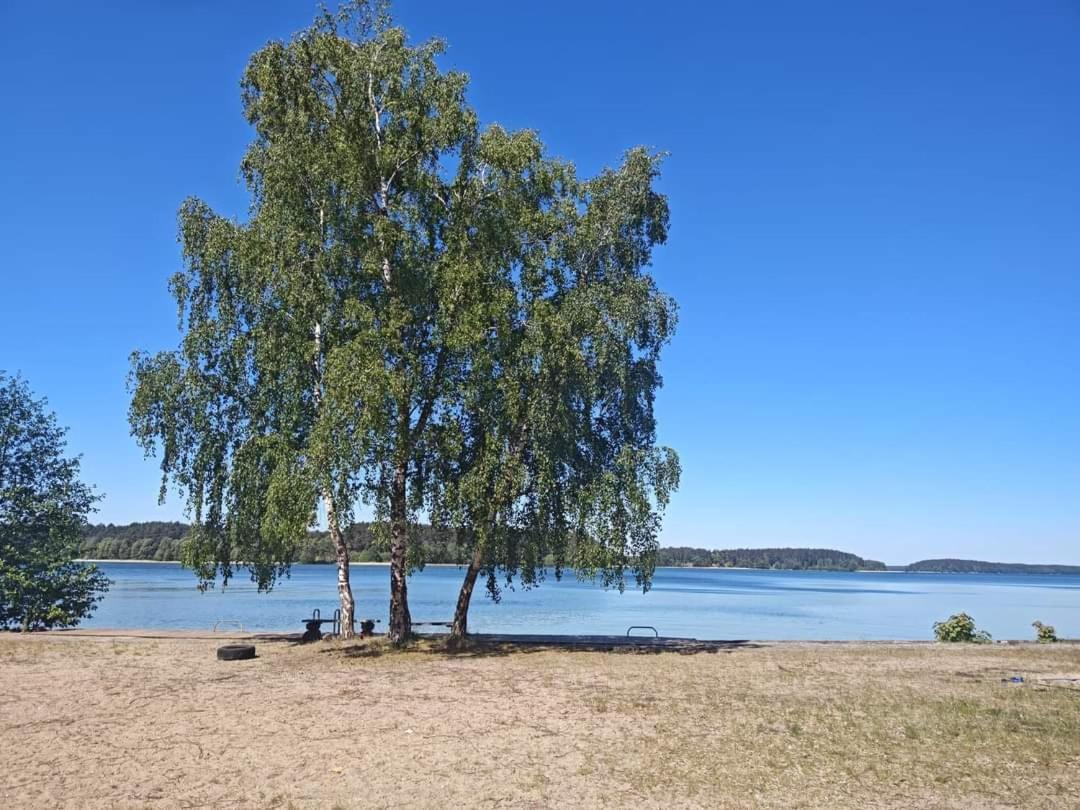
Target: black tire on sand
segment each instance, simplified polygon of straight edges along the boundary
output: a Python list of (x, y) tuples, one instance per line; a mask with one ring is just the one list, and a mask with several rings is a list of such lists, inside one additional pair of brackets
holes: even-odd
[(255, 658), (255, 645), (235, 644), (223, 645), (217, 649), (217, 659), (225, 661), (243, 660)]

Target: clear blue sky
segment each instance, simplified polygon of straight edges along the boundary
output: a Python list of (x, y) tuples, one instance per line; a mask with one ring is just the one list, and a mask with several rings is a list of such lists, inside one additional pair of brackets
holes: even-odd
[[(672, 152), (662, 183), (673, 207), (670, 243), (656, 254), (655, 274), (681, 305), (680, 329), (662, 364), (666, 382), (659, 401), (661, 438), (681, 453), (685, 477), (666, 520), (666, 545), (830, 545), (896, 564), (933, 555), (1080, 564), (1080, 4), (1066, 0), (911, 2), (505, 2), (404, 0), (396, 12), (415, 39), (440, 34), (451, 43), (446, 63), (472, 74), (471, 100), (484, 120), (537, 129), (551, 149), (591, 173), (639, 142)], [(197, 193), (225, 214), (244, 215), (247, 200), (236, 173), (249, 133), (241, 116), (238, 81), (248, 55), (269, 39), (286, 37), (313, 17), (313, 2), (0, 3), (0, 369), (22, 372), (70, 427), (71, 448), (84, 454), (84, 475), (106, 494), (98, 519), (115, 522), (181, 517), (179, 502), (156, 506), (157, 470), (127, 435), (125, 378), (129, 352), (175, 345), (175, 317), (165, 280), (179, 265), (174, 213), (183, 197)]]

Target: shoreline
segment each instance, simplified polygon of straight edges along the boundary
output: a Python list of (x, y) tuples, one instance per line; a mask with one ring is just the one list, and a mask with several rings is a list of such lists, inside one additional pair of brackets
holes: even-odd
[[(732, 566), (712, 566), (673, 565), (669, 566), (656, 566), (656, 570), (671, 570), (748, 571), (782, 573), (872, 574), (876, 575), (893, 574), (907, 575), (916, 574), (924, 575), (1013, 576), (1080, 576), (1070, 572), (990, 571), (891, 570), (872, 569), (786, 568), (767, 568)], [(76, 558), (74, 562), (92, 564), (122, 564), (183, 565), (180, 560), (164, 560)], [(350, 567), (374, 566), (388, 567), (390, 562), (350, 561)], [(423, 567), (451, 567), (460, 569), (465, 567), (466, 563), (426, 563)], [(336, 564), (332, 561), (309, 562), (311, 563), (295, 562), (291, 565), (307, 565), (331, 567)]]
[[(662, 642), (678, 641), (707, 645), (765, 645), (771, 647), (884, 647), (937, 647), (944, 650), (974, 648), (982, 649), (1028, 647), (1040, 649), (1074, 647), (1080, 646), (1080, 638), (1062, 638), (1050, 646), (1033, 639), (996, 639), (986, 644), (955, 644), (928, 639), (788, 639), (779, 638), (711, 639), (659, 637)], [(301, 632), (291, 629), (224, 630), (217, 632), (205, 628), (105, 627), (76, 627), (41, 631), (0, 633), (0, 638), (70, 638), (193, 639), (214, 640), (247, 639), (273, 641), (302, 636)], [(538, 634), (473, 633), (470, 638), (474, 643), (496, 645), (510, 643), (542, 647), (571, 643), (576, 640), (609, 639), (621, 641), (623, 636), (594, 636), (579, 634)], [(424, 640), (438, 640), (446, 637), (446, 633), (416, 633), (416, 638)], [(630, 646), (651, 647), (652, 637), (644, 636), (634, 640), (640, 643)], [(372, 638), (384, 638), (384, 633), (375, 633)], [(323, 641), (335, 642), (335, 638), (328, 635)]]
[[(874, 574), (897, 573), (921, 573), (902, 571), (884, 571), (876, 569), (829, 569), (817, 568), (795, 569), (782, 569), (728, 566), (701, 566), (680, 565), (676, 566), (656, 566), (657, 570), (706, 570), (729, 571), (758, 571), (784, 573), (816, 572), (823, 573), (870, 573)], [(144, 564), (183, 565), (180, 560), (105, 559), (89, 558), (77, 558), (73, 562), (96, 564)], [(350, 561), (349, 566), (389, 566), (390, 562)], [(466, 563), (426, 563), (423, 567), (445, 567), (464, 568)], [(335, 566), (333, 561), (304, 563), (295, 561), (293, 565)], [(939, 572), (921, 572), (925, 573), (941, 573)]]

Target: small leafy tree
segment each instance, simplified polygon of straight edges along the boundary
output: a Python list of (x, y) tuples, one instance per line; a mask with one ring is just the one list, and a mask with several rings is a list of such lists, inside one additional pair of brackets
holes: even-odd
[(65, 456), (65, 429), (58, 426), (54, 414), (47, 411), (45, 399), (34, 399), (24, 379), (0, 374), (0, 627), (25, 631), (73, 626), (90, 615), (108, 587), (108, 580), (96, 566), (77, 563), (81, 531), (97, 497), (79, 478), (79, 460)]
[(936, 639), (940, 642), (950, 642), (989, 643), (992, 639), (988, 632), (976, 629), (974, 618), (965, 613), (951, 615), (947, 620), (934, 623), (933, 627)]
[(1044, 624), (1040, 621), (1036, 620), (1032, 625), (1036, 631), (1036, 638), (1039, 643), (1053, 643), (1059, 641), (1053, 626)]

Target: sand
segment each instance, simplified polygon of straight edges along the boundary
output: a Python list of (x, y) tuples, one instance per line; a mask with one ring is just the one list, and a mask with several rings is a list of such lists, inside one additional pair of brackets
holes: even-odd
[(712, 807), (1080, 807), (1080, 645), (971, 646), (862, 644), (763, 644), (709, 654), (484, 650), (455, 654), (427, 648), (396, 652), (377, 642), (297, 644), (257, 639), (257, 660), (219, 663), (214, 656), (222, 635), (149, 633), (0, 635), (0, 807), (540, 807), (561, 806)]

